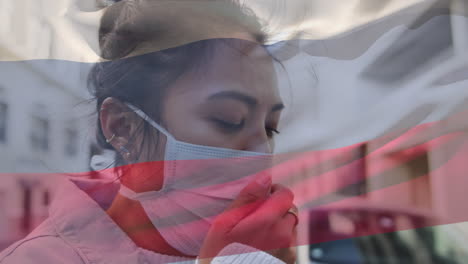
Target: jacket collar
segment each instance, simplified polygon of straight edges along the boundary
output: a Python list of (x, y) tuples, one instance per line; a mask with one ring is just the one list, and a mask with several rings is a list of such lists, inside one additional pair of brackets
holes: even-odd
[(133, 242), (112, 220), (105, 211), (111, 204), (118, 191), (120, 184), (114, 181), (100, 180), (92, 180), (77, 178), (68, 178), (60, 183), (54, 200), (49, 210), (50, 219), (54, 224), (59, 235), (70, 245), (75, 248), (82, 254), (86, 256), (91, 263), (111, 263), (115, 264), (122, 263), (167, 263), (190, 260), (190, 259), (164, 255), (144, 250), (136, 246)]

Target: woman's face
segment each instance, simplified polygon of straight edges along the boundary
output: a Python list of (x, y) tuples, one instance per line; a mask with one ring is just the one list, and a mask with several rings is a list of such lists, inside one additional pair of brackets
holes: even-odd
[(277, 130), (277, 126), (281, 111), (284, 106), (279, 96), (275, 71), (272, 59), (263, 47), (257, 45), (240, 50), (226, 45), (216, 51), (213, 58), (206, 65), (186, 74), (182, 77), (169, 88), (163, 103), (162, 120), (164, 125), (176, 139), (195, 144), (258, 152), (271, 153), (273, 149), (273, 137)]
[[(185, 74), (168, 88), (163, 100), (161, 112), (162, 125), (178, 140), (194, 144), (257, 152), (269, 153), (273, 152), (273, 137), (277, 131), (277, 126), (281, 111), (284, 107), (279, 95), (273, 60), (263, 47), (256, 45), (244, 49), (233, 48), (226, 45), (216, 51), (207, 63), (191, 72)], [(108, 111), (101, 111), (101, 127), (106, 138), (111, 138), (113, 134), (118, 134), (111, 142), (117, 151), (123, 145), (132, 153), (129, 157), (123, 156), (129, 162), (139, 162), (163, 160), (164, 152), (165, 136), (160, 136), (158, 145), (148, 144), (155, 141), (145, 141), (140, 125), (143, 121), (130, 111), (120, 102), (112, 98), (107, 98), (101, 106)], [(129, 176), (121, 179), (129, 186), (138, 191), (160, 190), (162, 182), (160, 177), (155, 177), (150, 173), (139, 173), (135, 171), (135, 177)], [(152, 165), (157, 167), (159, 162)]]

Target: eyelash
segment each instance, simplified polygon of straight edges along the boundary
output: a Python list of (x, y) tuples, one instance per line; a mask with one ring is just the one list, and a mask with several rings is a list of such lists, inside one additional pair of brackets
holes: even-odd
[(224, 121), (225, 120), (215, 119), (214, 120), (216, 123), (218, 125), (223, 129), (227, 130), (231, 132), (235, 132), (241, 130), (243, 127), (245, 123), (245, 120), (242, 120), (241, 123), (237, 124), (232, 123)]
[[(245, 120), (242, 120), (242, 122), (238, 124), (236, 124), (228, 122), (218, 119), (213, 119), (213, 121), (223, 129), (227, 130), (230, 132), (236, 132), (242, 129), (245, 123)], [(266, 127), (265, 128), (265, 129), (269, 138), (273, 138), (275, 134), (280, 134), (280, 130), (279, 132), (276, 128)]]
[(275, 134), (280, 134), (280, 131), (276, 130), (278, 129), (266, 127), (267, 135), (269, 138), (273, 138)]

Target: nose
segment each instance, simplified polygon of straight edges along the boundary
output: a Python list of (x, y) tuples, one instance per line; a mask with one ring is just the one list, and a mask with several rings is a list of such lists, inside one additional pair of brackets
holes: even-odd
[(263, 143), (265, 144), (260, 144), (248, 149), (250, 151), (262, 153), (268, 154), (272, 154), (273, 151), (269, 143)]
[(250, 136), (247, 144), (245, 150), (249, 151), (262, 153), (271, 154), (273, 153), (273, 146), (271, 141), (266, 134), (264, 129), (261, 130), (263, 131), (255, 133), (251, 136)]

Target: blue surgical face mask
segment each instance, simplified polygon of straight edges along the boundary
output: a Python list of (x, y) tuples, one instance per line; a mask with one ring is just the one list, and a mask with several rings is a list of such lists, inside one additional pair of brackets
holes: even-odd
[(130, 199), (139, 201), (153, 224), (169, 244), (184, 254), (197, 256), (214, 218), (221, 213), (230, 205), (240, 192), (258, 173), (269, 169), (272, 163), (272, 155), (261, 153), (198, 145), (179, 141), (166, 130), (149, 117), (141, 110), (131, 104), (127, 104), (128, 107), (166, 137), (164, 156), (164, 169), (163, 186), (161, 190), (141, 193), (137, 193), (121, 184), (120, 194)]

